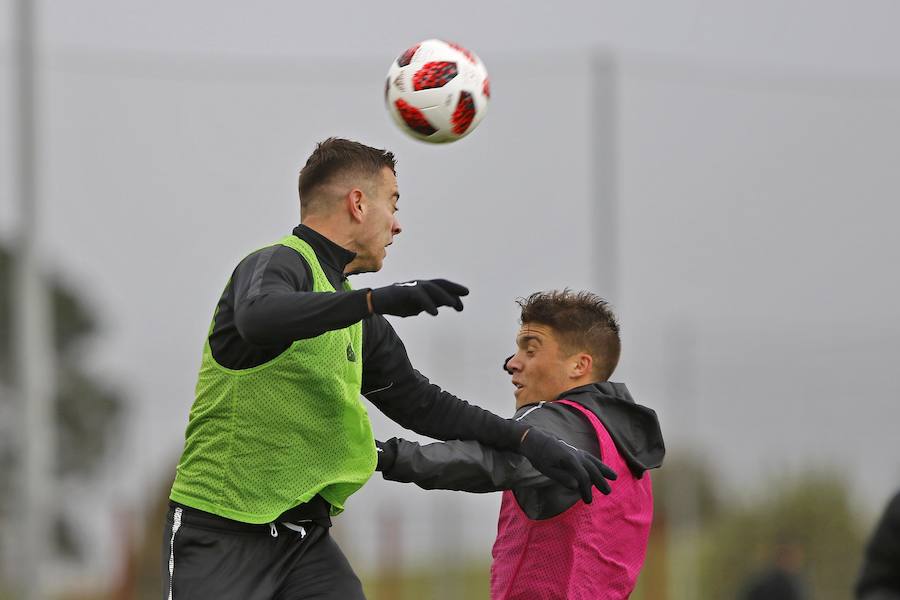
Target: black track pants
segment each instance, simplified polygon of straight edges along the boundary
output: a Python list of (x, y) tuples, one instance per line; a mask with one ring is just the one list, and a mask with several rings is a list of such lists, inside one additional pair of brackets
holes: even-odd
[(280, 523), (273, 525), (253, 525), (238, 523), (187, 508), (170, 506), (162, 546), (163, 600), (365, 600), (360, 582), (340, 549), (329, 534), (329, 528), (310, 522), (299, 523), (304, 531), (296, 531)]

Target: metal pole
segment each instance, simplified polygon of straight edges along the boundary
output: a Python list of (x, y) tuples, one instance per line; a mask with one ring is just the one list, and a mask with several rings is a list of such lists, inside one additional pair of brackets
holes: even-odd
[(594, 291), (611, 302), (615, 307), (621, 308), (622, 300), (619, 296), (619, 240), (618, 187), (617, 174), (618, 156), (617, 121), (618, 117), (617, 88), (617, 71), (614, 57), (611, 53), (597, 51), (591, 59), (590, 118), (593, 122), (590, 131), (590, 189), (592, 193), (590, 197), (592, 220)]
[(20, 216), (15, 266), (13, 322), (15, 329), (15, 373), (21, 410), (21, 426), (18, 432), (20, 442), (21, 496), (16, 506), (22, 511), (18, 539), (15, 547), (19, 550), (20, 597), (26, 600), (43, 599), (46, 590), (49, 523), (53, 521), (51, 498), (52, 461), (54, 454), (52, 430), (52, 401), (55, 385), (55, 373), (51, 337), (49, 299), (40, 276), (37, 241), (38, 225), (38, 198), (35, 165), (37, 154), (37, 97), (35, 81), (35, 24), (36, 0), (18, 0), (14, 22), (16, 45), (16, 124), (17, 146), (15, 153), (18, 170), (17, 187), (20, 203)]
[[(698, 489), (699, 481), (692, 469), (689, 477), (673, 478), (671, 490), (668, 551), (669, 567), (669, 588), (673, 598), (701, 598), (697, 542), (702, 514)], [(686, 449), (684, 456), (691, 457), (691, 446), (696, 442), (686, 436), (696, 436), (697, 410), (697, 396), (699, 388), (697, 355), (698, 349), (696, 326), (693, 320), (685, 316), (673, 318), (667, 325), (664, 334), (666, 392), (675, 408), (674, 416), (668, 420), (682, 436), (681, 447)], [(685, 551), (685, 542), (690, 551)]]

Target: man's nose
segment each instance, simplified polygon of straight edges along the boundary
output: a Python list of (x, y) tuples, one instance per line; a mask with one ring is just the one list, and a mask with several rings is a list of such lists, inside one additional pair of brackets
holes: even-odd
[(392, 235), (397, 235), (402, 232), (402, 228), (397, 218), (394, 218), (392, 226)]
[(512, 375), (516, 371), (520, 370), (520, 366), (514, 362), (515, 355), (511, 355), (505, 359), (502, 366), (503, 370)]

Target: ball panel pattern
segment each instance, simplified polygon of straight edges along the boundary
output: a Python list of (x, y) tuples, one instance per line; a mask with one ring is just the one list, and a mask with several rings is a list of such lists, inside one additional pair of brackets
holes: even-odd
[(473, 64), (477, 64), (477, 59), (474, 54), (467, 49), (460, 45), (452, 42), (444, 42), (449, 46), (462, 54)]
[(421, 45), (422, 44), (416, 44), (408, 49), (402, 54), (397, 58), (397, 63), (400, 67), (404, 67), (410, 64), (414, 55)]
[(451, 119), (453, 132), (458, 135), (462, 135), (467, 131), (475, 116), (476, 111), (473, 96), (467, 92), (461, 91), (459, 101)]
[(395, 105), (403, 121), (414, 131), (422, 135), (431, 135), (437, 131), (427, 120), (422, 112), (409, 104), (402, 99), (397, 99)]
[(446, 61), (436, 61), (427, 63), (413, 75), (413, 89), (417, 91), (442, 87), (458, 75), (457, 65), (455, 63)]

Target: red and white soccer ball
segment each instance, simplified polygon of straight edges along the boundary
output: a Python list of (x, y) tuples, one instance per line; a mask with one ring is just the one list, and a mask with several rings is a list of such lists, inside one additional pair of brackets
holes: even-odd
[(490, 84), (485, 66), (474, 53), (457, 44), (435, 39), (429, 39), (410, 47), (393, 62), (388, 73), (385, 90), (385, 99), (389, 113), (401, 129), (414, 138), (433, 143), (446, 143), (461, 139), (475, 129), (486, 113), (490, 97)]

